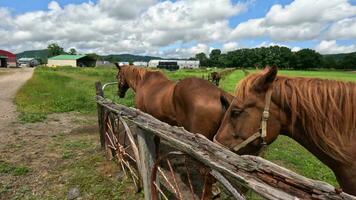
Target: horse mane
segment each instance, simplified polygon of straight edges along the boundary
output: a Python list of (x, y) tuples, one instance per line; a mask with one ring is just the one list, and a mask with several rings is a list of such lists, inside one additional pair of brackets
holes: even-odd
[[(296, 122), (301, 123), (301, 127), (312, 140), (322, 151), (336, 160), (345, 163), (349, 160), (350, 156), (345, 152), (345, 148), (350, 144), (351, 139), (355, 136), (356, 130), (356, 84), (351, 82), (344, 82), (333, 80), (329, 80), (314, 78), (297, 77), (277, 76), (273, 84), (274, 90), (278, 95), (274, 95), (281, 104), (282, 108), (289, 109), (293, 128)], [(237, 99), (242, 100), (250, 93), (256, 80), (263, 75), (260, 73), (255, 73), (248, 76), (238, 83), (236, 90), (236, 95)]]
[(131, 83), (131, 85), (136, 86), (138, 82), (142, 80), (148, 73), (152, 73), (166, 77), (161, 71), (157, 70), (149, 70), (145, 68), (133, 66), (131, 65), (123, 65), (121, 71), (122, 69), (124, 73), (126, 77), (127, 76)]

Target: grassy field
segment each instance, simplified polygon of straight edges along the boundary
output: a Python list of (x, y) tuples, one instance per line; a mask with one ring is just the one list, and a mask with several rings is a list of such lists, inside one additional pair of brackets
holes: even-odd
[[(19, 119), (24, 123), (43, 121), (50, 113), (64, 113), (74, 111), (85, 114), (92, 115), (96, 115), (96, 105), (94, 99), (95, 94), (94, 85), (95, 81), (99, 81), (106, 82), (115, 81), (116, 69), (112, 68), (73, 68), (69, 67), (57, 68), (42, 68), (40, 67), (36, 69), (33, 77), (18, 93), (15, 100), (19, 112), (21, 113)], [(270, 146), (266, 156), (267, 159), (284, 166), (310, 178), (325, 181), (337, 186), (336, 179), (331, 171), (297, 143), (287, 137), (281, 136)], [(356, 81), (356, 75), (350, 72), (306, 71), (280, 71), (280, 74), (295, 76), (304, 76)], [(89, 165), (93, 161), (89, 158), (82, 158), (82, 162), (77, 164), (73, 163), (69, 167), (80, 170), (76, 173), (79, 177), (84, 176), (84, 179), (74, 178), (75, 184), (77, 185), (88, 180), (95, 183), (95, 176), (85, 175), (83, 169), (88, 170), (90, 174), (95, 174), (92, 168), (86, 169), (85, 166)], [(200, 69), (202, 70), (183, 70), (172, 72), (165, 72), (169, 78), (176, 80), (189, 76), (206, 77), (211, 70)], [(244, 77), (244, 72), (237, 70), (223, 79), (220, 86), (225, 90), (233, 93), (237, 81)], [(119, 103), (129, 106), (133, 106), (133, 92), (129, 90), (125, 99), (118, 99), (116, 95), (116, 86), (107, 89), (105, 93), (107, 97)], [(102, 188), (106, 188), (108, 183), (103, 179), (93, 190), (94, 196), (100, 194)], [(11, 169), (12, 173), (17, 173), (15, 168), (12, 168), (3, 163), (0, 163), (0, 168), (7, 170)], [(73, 151), (63, 151), (63, 158), (71, 158)], [(94, 159), (100, 160), (100, 154), (94, 154)], [(84, 141), (83, 145), (86, 145), (88, 141)], [(70, 144), (64, 148), (71, 148)], [(117, 183), (116, 187), (123, 187)], [(83, 185), (84, 189), (89, 185)], [(108, 192), (118, 192), (116, 190)], [(63, 141), (69, 142), (63, 138)], [(87, 188), (88, 191), (93, 188)]]
[[(44, 120), (49, 113), (60, 113), (73, 111), (77, 111), (81, 113), (86, 113), (95, 114), (96, 110), (94, 99), (95, 92), (94, 83), (97, 81), (101, 81), (102, 83), (115, 81), (115, 78), (117, 70), (113, 68), (73, 68), (71, 67), (49, 68), (40, 67), (36, 69), (33, 77), (17, 94), (15, 101), (20, 112), (20, 120), (23, 122), (35, 122)], [(119, 103), (129, 106), (133, 105), (133, 93), (130, 89), (124, 99), (119, 99), (116, 94), (117, 94), (117, 86), (110, 86), (105, 93), (107, 97)], [(174, 80), (178, 80), (190, 76), (202, 77), (207, 75), (210, 70), (183, 70), (185, 71), (167, 72), (167, 75)]]

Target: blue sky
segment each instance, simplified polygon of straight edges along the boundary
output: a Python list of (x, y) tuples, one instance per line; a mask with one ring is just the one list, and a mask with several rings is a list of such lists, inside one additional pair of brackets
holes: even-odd
[[(48, 4), (53, 0), (25, 0), (25, 3), (24, 0), (0, 0), (0, 6), (3, 7), (7, 7), (16, 14), (20, 14), (26, 12), (42, 10), (47, 10), (48, 8)], [(86, 0), (58, 0), (57, 2), (61, 5), (63, 6), (69, 4), (79, 4), (85, 2), (89, 2)]]
[(31, 49), (44, 48), (50, 43), (54, 42), (58, 43), (66, 49), (73, 47), (84, 53), (95, 52), (103, 54), (114, 53), (129, 53), (185, 57), (192, 56), (196, 53), (201, 52), (209, 53), (213, 48), (220, 48), (226, 51), (242, 48), (275, 45), (281, 45), (289, 47), (295, 51), (301, 48), (311, 48), (325, 54), (356, 51), (356, 0), (331, 0), (319, 1), (297, 0), (273, 0), (269, 1), (247, 0), (221, 0), (217, 1), (201, 0), (177, 0), (173, 1), (143, 0), (56, 0), (34, 0), (30, 1), (16, 0), (0, 0), (0, 16), (5, 23), (0, 24), (0, 33), (6, 36), (4, 41), (0, 42), (0, 47), (16, 52)]

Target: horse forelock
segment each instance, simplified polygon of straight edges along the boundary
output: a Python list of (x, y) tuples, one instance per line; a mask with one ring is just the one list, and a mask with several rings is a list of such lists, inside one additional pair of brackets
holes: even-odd
[[(298, 123), (300, 123), (305, 132), (322, 151), (333, 158), (341, 162), (346, 163), (350, 161), (350, 156), (345, 150), (345, 146), (349, 145), (356, 133), (356, 84), (351, 82), (344, 82), (332, 80), (325, 80), (314, 78), (294, 77), (278, 76), (274, 82), (274, 90), (277, 95), (277, 101), (281, 102), (283, 108), (289, 109), (291, 116), (291, 122), (294, 127)], [(245, 97), (249, 95), (254, 83), (263, 74), (259, 73), (255, 73), (248, 76), (239, 82), (235, 90), (237, 101), (243, 101)]]

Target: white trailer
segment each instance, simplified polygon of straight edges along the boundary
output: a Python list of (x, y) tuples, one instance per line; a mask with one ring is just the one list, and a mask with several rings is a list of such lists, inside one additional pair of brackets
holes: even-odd
[(179, 66), (179, 69), (195, 69), (199, 68), (200, 64), (200, 61), (192, 60), (150, 60), (148, 63), (148, 67), (157, 67), (161, 64), (159, 63), (177, 63), (175, 64)]

